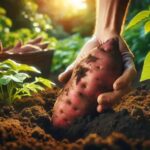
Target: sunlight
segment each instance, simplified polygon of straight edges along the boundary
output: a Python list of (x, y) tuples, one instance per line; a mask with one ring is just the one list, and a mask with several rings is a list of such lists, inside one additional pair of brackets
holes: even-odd
[(70, 6), (71, 5), (76, 9), (85, 9), (87, 6), (85, 2), (85, 0), (70, 0), (67, 2), (70, 2)]

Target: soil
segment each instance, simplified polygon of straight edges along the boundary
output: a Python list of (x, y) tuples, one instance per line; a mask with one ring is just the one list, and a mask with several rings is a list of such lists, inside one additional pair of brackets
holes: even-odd
[(56, 129), (52, 126), (51, 122), (51, 118), (52, 108), (56, 98), (60, 90), (57, 88), (51, 89), (47, 89), (43, 92), (32, 96), (33, 97), (27, 97), (20, 100), (17, 100), (15, 104), (11, 106), (0, 106), (0, 150), (56, 150), (60, 150), (64, 149), (75, 150), (81, 149), (88, 150), (131, 150), (149, 150), (150, 148), (150, 87), (148, 87), (150, 82), (146, 81), (147, 82), (141, 84), (136, 88), (122, 98), (121, 103), (115, 106), (113, 110), (108, 110), (103, 113), (99, 114), (95, 116), (87, 116), (83, 118), (78, 118), (70, 128), (64, 129)]

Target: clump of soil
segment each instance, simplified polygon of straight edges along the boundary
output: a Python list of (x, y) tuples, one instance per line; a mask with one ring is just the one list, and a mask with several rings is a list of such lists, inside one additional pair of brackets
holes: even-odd
[(135, 150), (144, 149), (150, 149), (150, 89), (144, 84), (133, 90), (129, 94), (124, 96), (120, 104), (116, 105), (113, 110), (109, 110), (103, 113), (92, 116), (87, 116), (83, 118), (78, 118), (70, 128), (64, 129), (56, 129), (52, 126), (51, 121), (51, 114), (52, 108), (59, 91), (57, 88), (51, 89), (53, 90), (48, 89), (41, 93), (32, 96), (32, 97), (19, 100), (12, 106), (0, 106), (0, 150), (49, 150), (53, 149), (58, 150), (65, 149), (79, 150), (77, 149), (92, 150), (100, 149), (111, 150), (123, 150), (137, 149)]

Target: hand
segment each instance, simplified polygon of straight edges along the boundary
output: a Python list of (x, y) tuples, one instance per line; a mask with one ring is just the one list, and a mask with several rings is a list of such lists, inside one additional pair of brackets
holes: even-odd
[(67, 67), (65, 71), (58, 76), (58, 80), (63, 83), (66, 83), (70, 78), (72, 74), (74, 68), (79, 62), (80, 64), (80, 61), (84, 58), (85, 54), (86, 54), (91, 51), (91, 50), (99, 45), (99, 43), (96, 37), (95, 36), (93, 37), (86, 43), (85, 44), (82, 48), (76, 59), (72, 64)]
[[(104, 93), (99, 95), (97, 101), (98, 102), (97, 111), (100, 112), (105, 111), (103, 110), (108, 109), (110, 108), (119, 101), (121, 97), (130, 91), (133, 80), (136, 75), (136, 71), (133, 60), (133, 54), (130, 52), (128, 47), (123, 39), (119, 36), (115, 35), (112, 35), (108, 37), (118, 37), (119, 39), (119, 47), (121, 52), (124, 65), (124, 71), (122, 75), (114, 82), (113, 87), (113, 91), (111, 92)], [(98, 40), (96, 39), (98, 38), (94, 37), (86, 43), (81, 50), (81, 51), (76, 60), (62, 73), (58, 77), (61, 82), (66, 83), (70, 78), (72, 74), (72, 72), (76, 64), (77, 65), (83, 58), (85, 53), (89, 52), (90, 50), (99, 45), (99, 43), (103, 43), (103, 41), (102, 40)]]
[(127, 45), (123, 39), (119, 36), (119, 47), (121, 52), (122, 58), (124, 65), (124, 71), (122, 75), (114, 82), (113, 87), (113, 91), (111, 92), (103, 93), (99, 95), (97, 100), (98, 104), (97, 109), (98, 112), (102, 112), (107, 109), (111, 108), (112, 106), (120, 101), (122, 96), (129, 92), (132, 86), (132, 83), (136, 75), (136, 71), (135, 66), (133, 60), (133, 55), (130, 51)]

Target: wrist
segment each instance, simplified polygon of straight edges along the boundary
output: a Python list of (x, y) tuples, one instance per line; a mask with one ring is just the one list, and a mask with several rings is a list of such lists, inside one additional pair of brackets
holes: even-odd
[(100, 43), (103, 43), (108, 40), (112, 38), (115, 38), (120, 36), (120, 32), (119, 34), (115, 29), (105, 28), (103, 28), (103, 31), (101, 28), (99, 31), (95, 30), (94, 35)]
[(129, 0), (97, 0), (97, 4), (96, 21), (95, 32), (96, 32), (100, 33), (104, 31), (103, 30), (107, 29), (112, 32), (114, 32), (118, 34), (120, 34), (121, 30), (123, 26), (125, 17), (127, 10), (129, 2)]

